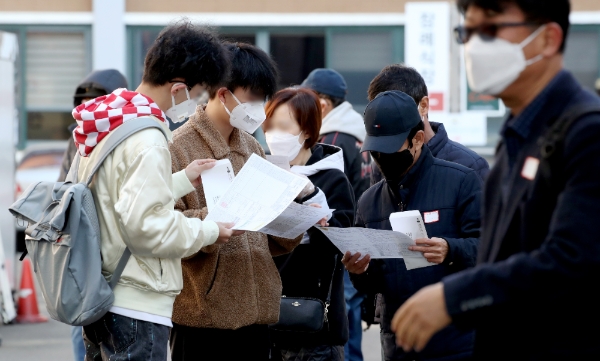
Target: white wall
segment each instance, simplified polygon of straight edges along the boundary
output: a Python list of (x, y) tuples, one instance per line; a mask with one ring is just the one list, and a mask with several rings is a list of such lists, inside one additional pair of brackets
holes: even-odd
[(93, 0), (92, 48), (92, 66), (94, 70), (107, 69), (116, 69), (125, 75), (126, 65), (126, 32), (124, 20), (125, 14), (125, 0)]
[[(9, 213), (8, 208), (14, 203), (15, 187), (15, 166), (16, 132), (17, 119), (15, 97), (15, 68), (14, 63), (17, 53), (17, 37), (11, 33), (0, 32), (0, 126), (3, 130), (0, 134), (0, 233), (6, 259), (6, 266), (9, 276), (14, 276), (15, 232), (15, 218)], [(10, 277), (12, 283), (14, 278)]]

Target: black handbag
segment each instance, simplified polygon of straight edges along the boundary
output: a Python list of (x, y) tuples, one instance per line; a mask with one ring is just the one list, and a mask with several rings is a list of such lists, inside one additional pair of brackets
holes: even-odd
[[(279, 331), (313, 333), (319, 332), (328, 321), (328, 308), (330, 304), (333, 280), (337, 263), (338, 255), (335, 255), (333, 271), (327, 295), (325, 302), (317, 298), (299, 297), (290, 297), (282, 296), (280, 303), (280, 313), (279, 320), (276, 324), (270, 325), (271, 330)], [(279, 269), (280, 273), (286, 266), (293, 254), (293, 252)]]

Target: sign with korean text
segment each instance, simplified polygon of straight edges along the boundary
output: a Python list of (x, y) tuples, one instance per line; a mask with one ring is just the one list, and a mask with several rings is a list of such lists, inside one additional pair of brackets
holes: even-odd
[(405, 6), (405, 63), (418, 71), (424, 79), (428, 89), (431, 112), (445, 112), (449, 110), (450, 68), (450, 2), (408, 2)]

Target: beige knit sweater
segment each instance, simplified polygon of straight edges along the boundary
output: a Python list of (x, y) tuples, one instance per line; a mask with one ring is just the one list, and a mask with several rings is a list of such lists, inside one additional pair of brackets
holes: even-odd
[[(173, 315), (173, 322), (182, 325), (203, 328), (234, 329), (253, 324), (269, 324), (278, 321), (281, 292), (281, 279), (271, 256), (288, 253), (301, 242), (301, 236), (294, 240), (281, 239), (256, 232), (246, 232), (240, 236), (232, 237), (228, 243), (223, 245), (212, 245), (204, 248), (198, 253), (182, 262), (184, 285), (181, 294), (176, 298)], [(200, 106), (188, 122), (174, 132), (173, 142), (170, 147), (174, 172), (183, 169), (195, 159), (213, 158), (218, 160), (228, 158), (237, 174), (253, 152), (265, 158), (263, 150), (257, 141), (246, 132), (236, 129), (231, 134), (229, 147), (208, 118)], [(176, 202), (175, 209), (182, 211), (188, 217), (205, 218), (207, 214), (206, 202), (202, 185)]]

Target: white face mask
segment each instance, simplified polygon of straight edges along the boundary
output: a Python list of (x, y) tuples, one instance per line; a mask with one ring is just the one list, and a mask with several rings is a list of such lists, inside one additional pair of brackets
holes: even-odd
[(495, 38), (489, 41), (484, 41), (479, 34), (474, 34), (465, 46), (465, 58), (467, 78), (471, 89), (478, 93), (488, 95), (497, 95), (502, 92), (517, 79), (523, 70), (528, 66), (542, 59), (543, 55), (541, 54), (527, 61), (523, 52), (523, 48), (529, 44), (546, 26), (542, 25), (521, 43), (515, 44), (500, 38)]
[(255, 132), (258, 127), (265, 121), (266, 117), (264, 106), (264, 103), (260, 102), (255, 102), (241, 103), (231, 91), (231, 94), (238, 104), (232, 111), (229, 111), (224, 102), (221, 102), (223, 105), (226, 111), (230, 116), (230, 124), (234, 127), (245, 131), (251, 134)]
[(289, 133), (276, 130), (272, 130), (265, 133), (266, 142), (272, 155), (283, 156), (287, 156), (289, 162), (297, 157), (304, 143), (304, 140), (301, 144), (299, 140), (302, 133), (295, 135)]
[[(176, 105), (175, 102), (174, 96), (175, 95), (171, 94), (172, 102), (172, 107), (165, 111), (166, 116), (170, 118), (173, 123), (179, 123), (184, 121), (188, 119), (191, 115), (195, 113), (197, 103), (195, 100), (191, 99), (186, 85), (185, 90), (187, 98), (188, 99)], [(173, 86), (178, 85), (177, 83)]]

